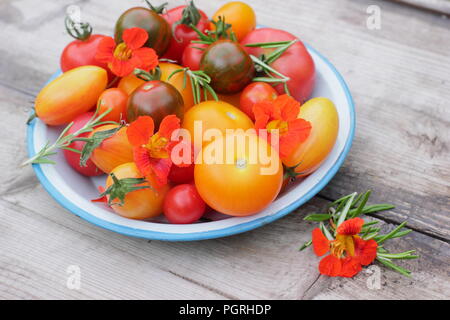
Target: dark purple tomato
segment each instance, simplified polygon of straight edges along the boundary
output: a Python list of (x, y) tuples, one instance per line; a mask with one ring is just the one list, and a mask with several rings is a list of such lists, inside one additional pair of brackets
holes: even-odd
[(172, 33), (170, 25), (165, 19), (156, 12), (143, 7), (134, 7), (124, 12), (119, 18), (116, 23), (115, 30), (115, 39), (116, 43), (122, 42), (122, 35), (124, 30), (135, 27), (141, 28), (147, 31), (148, 35), (148, 39), (145, 45), (147, 47), (153, 48), (159, 56), (162, 56), (168, 48), (172, 38)]
[(145, 82), (135, 89), (128, 99), (127, 106), (127, 120), (129, 123), (137, 119), (137, 117), (145, 115), (150, 116), (153, 118), (155, 125), (155, 129), (158, 129), (160, 123), (165, 116), (175, 114), (178, 118), (183, 119), (183, 112), (184, 104), (182, 96), (175, 87), (168, 83), (157, 80)]
[(210, 45), (204, 53), (200, 62), (200, 69), (202, 70), (211, 77), (211, 86), (216, 92), (226, 94), (236, 93), (242, 90), (246, 85), (250, 83), (255, 74), (254, 64), (249, 55), (240, 44), (229, 40), (220, 40)]

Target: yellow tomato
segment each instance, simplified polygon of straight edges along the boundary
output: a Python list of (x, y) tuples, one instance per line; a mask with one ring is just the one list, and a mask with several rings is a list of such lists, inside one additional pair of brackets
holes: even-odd
[[(248, 33), (255, 29), (256, 25), (256, 16), (252, 8), (248, 5), (242, 2), (238, 1), (233, 1), (227, 3), (220, 8), (213, 16), (212, 20), (218, 21), (219, 17), (225, 18), (225, 23), (233, 25), (231, 28), (236, 35), (238, 41), (242, 40)], [(215, 30), (214, 24), (211, 24), (211, 30)]]
[[(217, 94), (218, 97), (220, 101), (223, 101), (228, 103), (232, 105), (237, 108), (240, 108), (240, 99), (242, 91), (234, 94)], [(215, 101), (215, 100), (208, 91), (207, 94), (207, 99), (205, 100), (204, 97), (203, 90), (202, 93), (202, 97), (201, 101), (210, 101)]]
[[(96, 148), (92, 151), (91, 159), (97, 167), (106, 173), (110, 173), (114, 168), (124, 163), (131, 162), (133, 161), (133, 152), (132, 147), (128, 140), (126, 132), (126, 127), (123, 127), (112, 136), (106, 139)], [(110, 124), (112, 125), (107, 124), (99, 127), (92, 131), (89, 137), (91, 137), (97, 132), (109, 130), (116, 128), (118, 125)]]
[(194, 104), (191, 82), (188, 76), (186, 79), (186, 84), (184, 87), (184, 72), (180, 72), (172, 76), (170, 80), (167, 80), (170, 75), (173, 71), (184, 68), (182, 66), (170, 63), (160, 63), (159, 65), (161, 69), (161, 81), (169, 83), (175, 87), (179, 91), (183, 98), (184, 104), (184, 110), (185, 112), (193, 106)]
[[(189, 131), (191, 139), (193, 139), (194, 145), (198, 148), (213, 140), (214, 140), (215, 134), (224, 135), (227, 129), (241, 129), (245, 130), (254, 128), (254, 124), (248, 116), (239, 109), (228, 103), (221, 101), (206, 101), (192, 107), (189, 111), (185, 113), (182, 125), (183, 128)], [(217, 129), (214, 132), (208, 129)], [(208, 130), (208, 134), (204, 134)]]
[(222, 213), (235, 216), (245, 216), (257, 213), (267, 207), (277, 196), (281, 188), (283, 180), (283, 168), (277, 152), (263, 139), (254, 134), (234, 133), (218, 138), (203, 148), (201, 161), (197, 158), (199, 163), (195, 165), (194, 174), (196, 187), (203, 200), (212, 208)]
[(291, 155), (282, 161), (286, 166), (291, 167), (298, 165), (295, 170), (301, 176), (308, 175), (318, 168), (325, 159), (332, 149), (335, 143), (337, 137), (339, 126), (339, 120), (337, 112), (333, 102), (326, 98), (313, 98), (301, 106), (300, 110), (299, 117), (311, 122), (312, 128), (309, 137), (293, 151)]
[[(113, 210), (122, 216), (132, 219), (145, 219), (155, 217), (159, 215), (163, 212), (163, 203), (166, 195), (170, 188), (169, 185), (159, 186), (156, 185), (155, 181), (150, 180), (150, 182), (142, 185), (149, 185), (151, 188), (133, 191), (126, 194), (123, 206), (117, 205), (112, 205)], [(129, 163), (125, 163), (115, 168), (112, 172), (118, 179), (131, 178), (143, 178), (133, 161)], [(112, 185), (113, 181), (109, 174), (106, 183), (106, 189)]]
[(132, 73), (127, 76), (121, 78), (117, 87), (123, 91), (128, 95), (131, 95), (135, 89), (144, 83), (145, 81), (136, 77), (133, 73)]
[(78, 116), (88, 111), (96, 104), (99, 97), (107, 86), (108, 78), (106, 70), (96, 66), (82, 66), (66, 72), (51, 82), (41, 90), (36, 99), (35, 104), (36, 115), (46, 124), (54, 126), (66, 124), (72, 121)]

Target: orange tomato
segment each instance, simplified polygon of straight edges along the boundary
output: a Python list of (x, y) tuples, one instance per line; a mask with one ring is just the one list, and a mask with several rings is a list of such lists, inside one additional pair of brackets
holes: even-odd
[(337, 137), (339, 126), (339, 120), (337, 112), (333, 102), (326, 98), (313, 98), (302, 105), (300, 109), (299, 117), (311, 122), (312, 128), (309, 137), (294, 150), (291, 155), (284, 159), (283, 162), (286, 166), (291, 167), (298, 165), (295, 170), (301, 176), (308, 175), (318, 168), (325, 159), (332, 149), (335, 143)]
[[(237, 92), (239, 93), (231, 94), (220, 94), (216, 93), (220, 101), (223, 101), (228, 103), (239, 109), (240, 104), (240, 101), (242, 92)], [(215, 100), (208, 91), (207, 94), (207, 99), (205, 100), (203, 91), (202, 89), (201, 96), (202, 96), (201, 101), (212, 101), (216, 101)]]
[(109, 109), (113, 109), (101, 120), (108, 121), (113, 121), (118, 122), (126, 118), (126, 112), (128, 96), (124, 91), (118, 88), (111, 88), (104, 91), (100, 96), (98, 100), (97, 105), (98, 114), (102, 114)]
[[(156, 187), (155, 181), (151, 180), (148, 182), (141, 185), (149, 185), (151, 188), (133, 191), (126, 194), (123, 206), (117, 205), (112, 205), (113, 210), (122, 216), (132, 219), (145, 219), (155, 217), (159, 215), (163, 212), (163, 203), (166, 195), (170, 188), (169, 185), (160, 186)], [(142, 178), (142, 177), (134, 162), (128, 162), (120, 165), (112, 170), (112, 171), (118, 179), (131, 178)], [(106, 183), (106, 189), (112, 185), (113, 181), (109, 174)]]
[[(255, 134), (247, 133), (233, 133), (216, 139), (203, 148), (201, 162), (198, 157), (194, 173), (195, 184), (199, 193), (204, 201), (212, 208), (222, 213), (234, 216), (245, 216), (257, 213), (267, 207), (277, 196), (281, 188), (283, 180), (283, 167), (276, 151), (266, 141)], [(264, 158), (259, 155), (263, 154)], [(240, 139), (243, 143), (239, 143)]]
[(167, 80), (171, 73), (176, 70), (184, 68), (181, 66), (176, 64), (170, 63), (161, 63), (159, 64), (161, 71), (161, 81), (169, 83), (175, 87), (179, 91), (183, 98), (184, 104), (184, 110), (185, 112), (193, 106), (194, 104), (191, 82), (187, 76), (186, 80), (186, 86), (184, 86), (184, 72), (180, 72), (172, 76), (170, 80)]
[[(97, 167), (106, 173), (110, 173), (114, 168), (122, 164), (133, 161), (133, 154), (132, 147), (128, 140), (126, 132), (126, 127), (122, 127), (119, 131), (109, 138), (106, 139), (92, 152), (91, 159)], [(109, 130), (117, 127), (119, 125), (104, 125), (99, 127), (92, 131), (89, 137), (92, 137), (96, 132)]]
[[(222, 101), (206, 101), (196, 105), (186, 112), (181, 127), (189, 131), (191, 139), (193, 139), (194, 146), (198, 148), (212, 140), (213, 140), (214, 136), (208, 137), (204, 136), (206, 130), (213, 129), (217, 129), (220, 134), (224, 135), (227, 129), (241, 129), (245, 130), (254, 128), (254, 124), (247, 115), (237, 108), (230, 104)], [(200, 124), (202, 128), (198, 128)]]
[(38, 95), (35, 102), (35, 108), (36, 114), (42, 121), (48, 125), (56, 126), (68, 123), (72, 121), (78, 116), (90, 110), (96, 103), (100, 95), (105, 89), (107, 85), (108, 79), (106, 70), (100, 67), (94, 66), (82, 66), (66, 72), (45, 86)]
[(144, 83), (145, 81), (137, 77), (132, 73), (122, 78), (121, 79), (118, 84), (117, 88), (121, 89), (123, 91), (128, 95), (131, 95), (135, 89)]
[[(238, 42), (242, 39), (256, 27), (256, 16), (252, 8), (248, 5), (242, 2), (238, 1), (233, 1), (227, 3), (220, 8), (216, 12), (213, 16), (212, 20), (218, 21), (219, 16), (225, 17), (225, 22), (232, 25), (231, 29), (236, 35)], [(211, 30), (215, 30), (215, 26), (211, 23)]]

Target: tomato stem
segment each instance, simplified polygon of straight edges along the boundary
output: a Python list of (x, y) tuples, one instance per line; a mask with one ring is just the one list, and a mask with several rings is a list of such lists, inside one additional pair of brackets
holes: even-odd
[(65, 21), (65, 26), (66, 30), (70, 36), (78, 40), (83, 41), (87, 40), (91, 35), (93, 30), (89, 23), (83, 22), (75, 22), (70, 16), (66, 16)]
[(159, 6), (156, 6), (156, 7), (151, 4), (149, 0), (145, 0), (145, 1), (150, 9), (156, 13), (159, 14), (163, 13), (163, 12), (168, 4), (167, 2), (164, 3)]

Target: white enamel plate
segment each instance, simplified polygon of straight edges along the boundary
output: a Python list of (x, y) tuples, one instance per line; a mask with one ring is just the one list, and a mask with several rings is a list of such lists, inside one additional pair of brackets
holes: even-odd
[[(230, 217), (219, 214), (212, 214), (209, 218), (214, 221), (182, 225), (169, 224), (162, 219), (146, 221), (132, 220), (119, 216), (102, 204), (92, 203), (90, 200), (98, 197), (97, 186), (104, 183), (105, 177), (87, 178), (77, 173), (65, 162), (61, 151), (55, 156), (57, 165), (43, 164), (34, 164), (33, 167), (39, 180), (52, 197), (67, 210), (100, 227), (126, 235), (149, 239), (172, 241), (190, 241), (222, 237), (240, 233), (256, 228), (280, 218), (296, 209), (310, 199), (325, 187), (341, 166), (350, 149), (353, 138), (355, 126), (355, 113), (352, 98), (348, 88), (342, 77), (330, 62), (312, 47), (306, 46), (316, 65), (316, 88), (311, 97), (327, 97), (335, 103), (339, 117), (339, 130), (336, 144), (327, 158), (318, 170), (300, 182), (294, 183), (269, 206), (263, 211), (255, 215), (246, 217)], [(49, 127), (36, 118), (28, 127), (27, 139), (29, 156), (34, 156), (45, 144), (47, 140), (54, 141), (62, 129)], [(61, 74), (56, 73), (50, 80)]]

